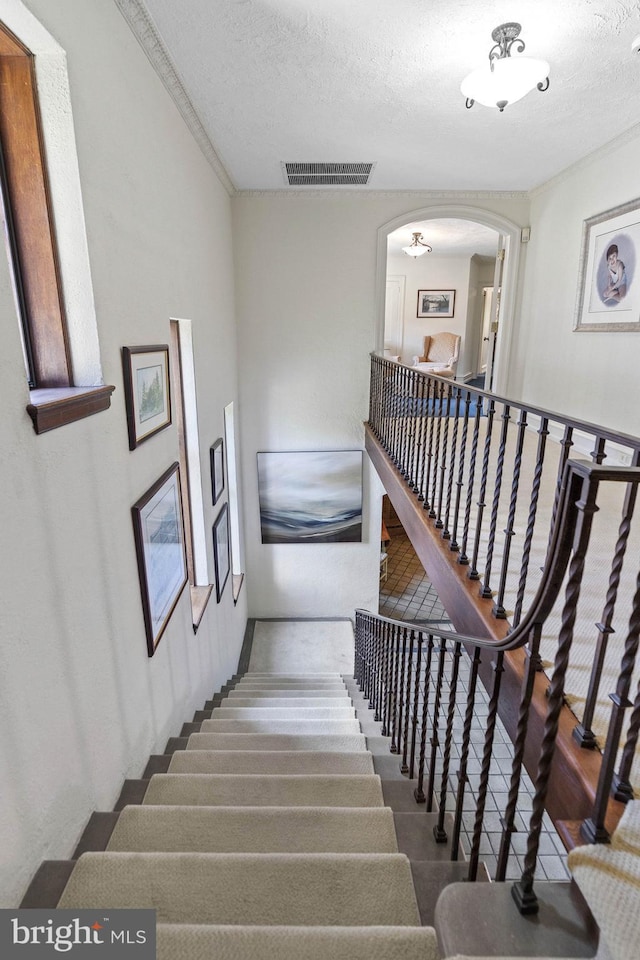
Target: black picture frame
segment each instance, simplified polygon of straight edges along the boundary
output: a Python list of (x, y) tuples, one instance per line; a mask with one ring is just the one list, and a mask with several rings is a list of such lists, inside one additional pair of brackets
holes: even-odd
[(229, 575), (231, 566), (230, 537), (229, 517), (228, 504), (225, 502), (213, 525), (212, 530), (217, 602), (220, 603)]
[(224, 443), (221, 437), (210, 447), (211, 486), (212, 484), (212, 504), (215, 505), (221, 497), (225, 487), (224, 452)]
[(179, 462), (174, 462), (131, 508), (148, 652), (149, 657), (153, 656), (158, 644), (188, 580), (184, 525), (180, 484), (180, 473)]

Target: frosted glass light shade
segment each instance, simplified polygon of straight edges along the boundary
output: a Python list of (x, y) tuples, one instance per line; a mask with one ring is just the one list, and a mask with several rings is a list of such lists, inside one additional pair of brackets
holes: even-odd
[(427, 246), (409, 245), (402, 248), (403, 252), (415, 258), (421, 256), (427, 252), (431, 252), (431, 248)]
[(461, 91), (466, 98), (487, 106), (502, 109), (507, 105), (515, 102), (523, 97), (540, 83), (544, 82), (549, 74), (549, 65), (546, 61), (525, 57), (494, 59), (492, 71), (488, 64), (473, 71), (461, 83)]

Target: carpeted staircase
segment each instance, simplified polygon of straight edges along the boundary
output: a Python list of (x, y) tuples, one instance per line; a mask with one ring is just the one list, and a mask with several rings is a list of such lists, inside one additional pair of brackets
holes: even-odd
[(426, 836), (424, 808), (417, 811), (405, 778), (381, 781), (361, 727), (369, 729), (371, 744), (381, 739), (353, 681), (338, 674), (275, 675), (253, 672), (236, 681), (195, 724), (187, 724), (188, 740), (174, 741), (171, 756), (151, 758), (149, 770), (163, 769), (123, 793), (137, 799), (114, 814), (97, 814), (99, 831), (111, 833), (103, 850), (86, 835), (57, 906), (61, 908), (152, 907), (158, 911), (158, 960), (267, 960), (435, 960), (438, 954), (435, 932), (427, 920), (433, 907), (418, 868), (401, 849), (412, 852), (415, 835)]

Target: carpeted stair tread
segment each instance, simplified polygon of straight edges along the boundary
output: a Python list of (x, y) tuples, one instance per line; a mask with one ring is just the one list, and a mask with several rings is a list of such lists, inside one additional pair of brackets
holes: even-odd
[(355, 719), (319, 719), (315, 720), (294, 718), (290, 719), (259, 719), (255, 720), (219, 719), (212, 718), (201, 723), (200, 733), (254, 733), (277, 734), (328, 734), (339, 735), (360, 734), (361, 730), (359, 722)]
[(242, 697), (225, 698), (216, 705), (222, 708), (246, 708), (295, 710), (302, 709), (353, 709), (353, 704), (350, 698), (346, 697), (327, 698), (321, 697), (255, 697), (247, 695)]
[(326, 679), (343, 681), (344, 679), (340, 673), (334, 672), (312, 672), (284, 673), (270, 672), (252, 671), (245, 674), (243, 678), (262, 679), (270, 679), (279, 680), (281, 679), (292, 680)]
[(86, 853), (78, 860), (58, 905), (60, 909), (105, 908), (156, 908), (158, 922), (310, 926), (419, 925), (420, 921), (408, 858), (397, 854), (271, 854)]
[(346, 686), (343, 680), (338, 677), (334, 679), (316, 678), (313, 675), (306, 679), (270, 678), (255, 678), (252, 676), (248, 676), (239, 681), (234, 685), (234, 689), (252, 687), (267, 689), (275, 688), (292, 689), (306, 689), (310, 688), (346, 690)]
[(240, 733), (195, 733), (188, 738), (187, 750), (269, 750), (282, 751), (294, 750), (331, 752), (336, 751), (347, 752), (366, 751), (366, 739), (363, 734), (343, 735), (311, 735)]
[(292, 698), (296, 699), (307, 698), (338, 699), (342, 700), (346, 699), (350, 701), (350, 697), (346, 688), (340, 689), (325, 689), (313, 687), (303, 689), (287, 688), (262, 689), (246, 687), (237, 687), (227, 692), (227, 699), (246, 698)]
[(344, 752), (300, 751), (230, 751), (188, 750), (175, 752), (170, 759), (168, 773), (240, 773), (301, 774), (354, 774), (369, 775), (375, 773), (372, 754), (364, 751), (349, 753)]
[(427, 927), (308, 927), (223, 926), (175, 924), (159, 924), (157, 930), (157, 960), (271, 960), (438, 960), (436, 931)]
[(280, 707), (236, 707), (227, 705), (214, 708), (210, 717), (202, 719), (289, 719), (293, 717), (301, 719), (355, 719), (355, 709), (350, 705), (330, 707), (300, 708)]
[(188, 804), (224, 806), (345, 806), (349, 807), (384, 806), (380, 779), (376, 776), (331, 775), (193, 774), (159, 774), (151, 778), (143, 800), (143, 804)]
[(236, 853), (398, 853), (393, 813), (386, 807), (349, 808), (312, 806), (308, 807), (248, 807), (138, 806), (126, 807), (120, 815), (106, 847), (107, 851)]

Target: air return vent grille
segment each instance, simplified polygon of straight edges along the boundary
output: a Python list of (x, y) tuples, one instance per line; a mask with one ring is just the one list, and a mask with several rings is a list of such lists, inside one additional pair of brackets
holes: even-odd
[(367, 185), (375, 163), (336, 163), (314, 162), (286, 162), (282, 164), (286, 182), (291, 186), (324, 186)]

